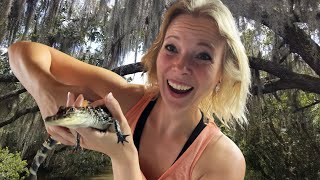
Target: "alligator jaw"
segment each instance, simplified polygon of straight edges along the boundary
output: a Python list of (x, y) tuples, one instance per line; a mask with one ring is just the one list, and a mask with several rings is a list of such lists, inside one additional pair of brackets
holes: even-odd
[(71, 117), (66, 117), (59, 119), (46, 118), (45, 122), (47, 125), (51, 125), (67, 127), (67, 128), (74, 129), (82, 127), (86, 127), (90, 126), (88, 124), (89, 120), (87, 119), (91, 118), (86, 116), (81, 117), (77, 116), (69, 116)]

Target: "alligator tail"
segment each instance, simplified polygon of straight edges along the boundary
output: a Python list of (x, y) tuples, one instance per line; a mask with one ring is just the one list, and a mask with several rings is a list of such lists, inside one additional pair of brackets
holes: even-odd
[(43, 161), (46, 159), (48, 152), (48, 151), (52, 150), (57, 143), (57, 141), (56, 141), (50, 136), (43, 144), (41, 148), (38, 151), (36, 155), (33, 160), (33, 161), (29, 170), (30, 172), (30, 180), (37, 180), (37, 173), (38, 169)]

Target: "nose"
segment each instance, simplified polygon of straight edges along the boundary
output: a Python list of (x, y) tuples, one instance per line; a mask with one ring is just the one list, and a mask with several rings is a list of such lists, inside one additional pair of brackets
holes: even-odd
[(177, 57), (176, 57), (173, 64), (173, 68), (178, 71), (184, 73), (189, 73), (191, 72), (190, 61), (188, 56), (186, 55), (181, 55)]

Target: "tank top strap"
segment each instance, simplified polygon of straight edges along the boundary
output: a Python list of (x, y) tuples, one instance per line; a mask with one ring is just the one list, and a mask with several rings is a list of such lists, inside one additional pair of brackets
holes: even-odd
[(210, 121), (195, 140), (176, 162), (163, 174), (162, 175), (158, 180), (177, 179), (191, 179), (193, 170), (196, 164), (206, 148), (210, 142), (216, 142), (223, 135), (219, 128), (217, 127), (215, 123)]
[(125, 113), (125, 116), (131, 129), (133, 135), (137, 122), (140, 117), (140, 116), (150, 101), (156, 97), (157, 95), (157, 93), (152, 92), (148, 92), (143, 95), (143, 96), (136, 104)]

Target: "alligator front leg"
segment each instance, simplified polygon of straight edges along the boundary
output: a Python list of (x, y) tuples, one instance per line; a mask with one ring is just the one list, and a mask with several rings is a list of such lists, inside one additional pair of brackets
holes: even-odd
[(74, 151), (79, 151), (81, 149), (80, 144), (80, 139), (81, 137), (79, 133), (77, 133), (76, 140), (76, 145), (74, 149)]
[(113, 120), (116, 133), (117, 137), (118, 137), (118, 141), (117, 143), (121, 142), (124, 146), (124, 142), (130, 143), (126, 140), (126, 138), (128, 136), (130, 135), (124, 135), (123, 134), (120, 127), (119, 121), (113, 118), (112, 118)]

